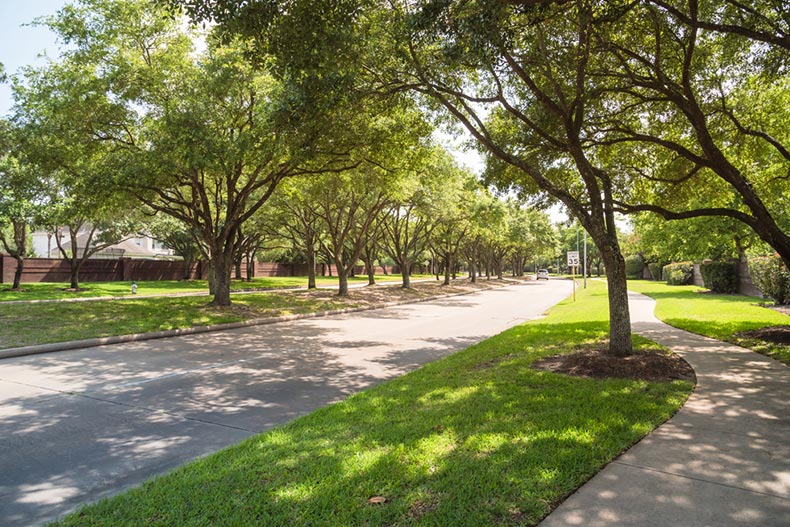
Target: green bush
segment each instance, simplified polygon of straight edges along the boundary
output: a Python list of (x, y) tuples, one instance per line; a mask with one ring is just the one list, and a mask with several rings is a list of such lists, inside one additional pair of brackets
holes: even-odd
[(716, 293), (736, 293), (738, 289), (738, 284), (737, 265), (733, 262), (703, 262), (700, 267), (700, 272), (702, 276), (704, 287)]
[(625, 257), (625, 261), (626, 273), (628, 279), (641, 279), (643, 276), (643, 272), (645, 265), (644, 257), (640, 254), (636, 254)]
[(648, 269), (651, 276), (651, 280), (658, 281), (662, 280), (662, 266), (657, 263), (648, 263)]
[(669, 264), (663, 267), (662, 274), (668, 285), (690, 285), (693, 281), (693, 262), (680, 262)]
[(778, 304), (790, 304), (790, 275), (781, 258), (777, 255), (772, 256), (758, 257), (749, 259), (749, 270), (752, 281), (757, 288), (766, 296), (772, 299)]

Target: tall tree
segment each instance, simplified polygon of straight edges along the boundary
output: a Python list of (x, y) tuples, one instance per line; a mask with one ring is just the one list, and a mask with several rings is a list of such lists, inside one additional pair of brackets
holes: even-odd
[(584, 132), (588, 121), (598, 109), (595, 96), (598, 80), (587, 75), (592, 60), (591, 39), (597, 20), (596, 2), (576, 1), (539, 5), (511, 3), (422, 1), (396, 3), (388, 22), (388, 41), (399, 46), (390, 52), (400, 60), (371, 66), (379, 75), (381, 89), (411, 89), (423, 94), (466, 128), (488, 155), (492, 179), (501, 187), (514, 187), (524, 194), (539, 191), (562, 203), (583, 225), (601, 251), (606, 265), (610, 321), (609, 354), (626, 356), (632, 352), (631, 334), (624, 260), (617, 236), (614, 211), (618, 177), (603, 168), (585, 147), (589, 139)]
[(40, 184), (35, 167), (25, 161), (13, 153), (13, 132), (9, 122), (2, 120), (0, 124), (0, 157), (0, 248), (17, 261), (12, 288), (19, 289), (26, 256), (31, 252), (28, 243), (28, 235), (42, 204), (37, 197), (37, 191)]

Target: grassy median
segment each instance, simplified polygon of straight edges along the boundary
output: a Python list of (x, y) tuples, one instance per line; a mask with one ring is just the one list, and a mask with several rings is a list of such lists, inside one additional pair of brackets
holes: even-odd
[(0, 302), (0, 319), (4, 327), (0, 335), (0, 349), (86, 339), (193, 327), (276, 317), (282, 315), (303, 314), (347, 308), (365, 307), (392, 301), (408, 301), (505, 285), (499, 280), (483, 281), (473, 285), (462, 279), (445, 287), (433, 281), (415, 283), (411, 289), (404, 290), (396, 286), (377, 286), (352, 289), (348, 298), (339, 298), (333, 289), (281, 291), (235, 294), (229, 307), (208, 306), (207, 297), (164, 297), (111, 299), (79, 302), (27, 303), (21, 304)]
[[(76, 298), (90, 298), (131, 296), (131, 281), (127, 282), (82, 282), (78, 291), (68, 290), (69, 283), (23, 283), (19, 290), (10, 290), (10, 284), (0, 284), (0, 302), (34, 300), (64, 300)], [(208, 285), (206, 280), (161, 280), (159, 281), (137, 281), (139, 296), (148, 295), (161, 295), (181, 293), (208, 293)], [(258, 277), (250, 281), (234, 279), (231, 284), (231, 291), (264, 290), (269, 289), (307, 287), (308, 278), (303, 275), (293, 277)], [(337, 277), (316, 277), (317, 286), (337, 286), (338, 281)], [(376, 275), (376, 281), (381, 283), (398, 282), (402, 280), (401, 274), (394, 275)], [(367, 275), (348, 278), (351, 284), (368, 282)], [(411, 279), (431, 278), (433, 275), (413, 275)]]
[[(398, 379), (383, 384), (195, 462), (134, 489), (78, 511), (55, 525), (65, 526), (396, 526), (417, 525), (448, 526), (534, 525), (560, 501), (620, 453), (674, 413), (691, 392), (690, 382), (657, 382), (576, 378), (531, 369), (530, 364), (539, 357), (570, 351), (606, 337), (606, 291), (601, 282), (579, 291), (578, 302), (564, 301), (544, 320), (524, 324)], [(650, 345), (644, 339), (637, 339), (638, 348)]]
[(729, 294), (714, 294), (700, 287), (694, 286), (670, 286), (662, 282), (642, 281), (629, 281), (629, 289), (649, 296), (657, 301), (655, 316), (668, 324), (692, 332), (748, 348), (786, 363), (790, 365), (790, 346), (770, 343), (763, 340), (741, 336), (740, 332), (757, 330), (767, 326), (790, 325), (790, 317), (764, 306), (771, 301), (757, 297)]

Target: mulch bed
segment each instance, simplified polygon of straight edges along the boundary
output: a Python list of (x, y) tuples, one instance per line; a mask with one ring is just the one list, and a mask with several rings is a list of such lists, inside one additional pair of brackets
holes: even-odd
[(616, 378), (651, 381), (661, 381), (684, 380), (696, 382), (696, 378), (693, 370), (687, 362), (677, 355), (664, 353), (659, 351), (649, 351), (639, 352), (626, 357), (616, 357), (607, 354), (606, 343), (599, 346), (587, 347), (577, 352), (547, 357), (538, 360), (533, 363), (532, 367), (539, 370), (565, 374), (573, 376), (597, 378)]
[(777, 326), (768, 326), (760, 329), (741, 332), (736, 334), (737, 337), (762, 340), (765, 341), (780, 344), (790, 345), (790, 326), (782, 325)]

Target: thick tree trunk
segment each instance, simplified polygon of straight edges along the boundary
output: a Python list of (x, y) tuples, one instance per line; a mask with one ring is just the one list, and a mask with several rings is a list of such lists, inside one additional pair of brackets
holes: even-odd
[(453, 263), (452, 258), (449, 252), (445, 254), (445, 267), (444, 280), (443, 285), (450, 285), (451, 272), (451, 268)]
[(19, 289), (20, 287), (22, 274), (24, 269), (24, 258), (21, 256), (17, 256), (15, 257), (17, 264), (13, 280), (13, 284), (12, 289)]
[(336, 270), (338, 278), (338, 296), (344, 297), (348, 297), (349, 295), (348, 276), (348, 272), (345, 266), (338, 265)]
[(233, 265), (232, 258), (220, 253), (214, 257), (213, 265), (214, 285), (213, 299), (211, 304), (217, 306), (231, 306), (230, 289), (231, 282), (230, 277)]
[(402, 288), (406, 289), (410, 288), (410, 270), (411, 262), (405, 258), (399, 261), (399, 265), (401, 266), (402, 282)]
[(242, 258), (238, 258), (234, 263), (235, 271), (235, 278), (238, 280), (242, 280), (243, 276), (242, 275)]
[(216, 290), (216, 286), (215, 265), (213, 259), (208, 259), (208, 274), (207, 283), (208, 281), (209, 294), (214, 295)]
[(606, 245), (603, 251), (606, 270), (609, 300), (610, 337), (609, 354), (616, 356), (627, 356), (632, 354), (633, 349), (632, 345), (630, 315), (629, 307), (625, 265), (624, 258), (618, 249)]

